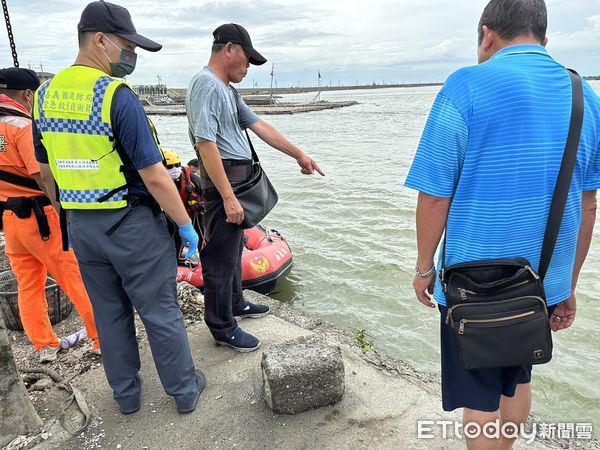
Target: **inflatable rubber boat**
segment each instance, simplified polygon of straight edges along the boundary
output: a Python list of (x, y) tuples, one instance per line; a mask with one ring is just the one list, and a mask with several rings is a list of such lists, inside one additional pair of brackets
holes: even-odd
[[(290, 272), (293, 262), (291, 249), (284, 238), (275, 230), (268, 230), (260, 224), (253, 228), (245, 230), (245, 246), (242, 256), (242, 289), (250, 289), (265, 294), (271, 292), (277, 285)], [(179, 265), (177, 271), (177, 282), (186, 282), (199, 288), (204, 286), (201, 264), (196, 268)]]

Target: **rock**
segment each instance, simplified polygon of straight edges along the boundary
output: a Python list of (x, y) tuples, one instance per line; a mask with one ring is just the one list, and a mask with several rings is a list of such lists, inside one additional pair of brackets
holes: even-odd
[(53, 386), (53, 381), (49, 378), (42, 378), (32, 385), (31, 389), (38, 391), (42, 391), (47, 389)]
[(188, 325), (202, 319), (204, 312), (204, 297), (199, 289), (185, 282), (180, 282), (177, 286), (178, 299), (180, 304), (180, 308), (185, 321)]
[(316, 336), (309, 336), (270, 346), (264, 350), (262, 359), (263, 393), (266, 402), (273, 411), (284, 414), (294, 414), (308, 410), (334, 404), (341, 400), (345, 392), (344, 367), (339, 347), (333, 346)]
[(21, 374), (21, 377), (24, 383), (31, 384), (29, 385), (34, 384), (39, 380), (45, 376), (41, 374), (23, 373), (25, 374)]

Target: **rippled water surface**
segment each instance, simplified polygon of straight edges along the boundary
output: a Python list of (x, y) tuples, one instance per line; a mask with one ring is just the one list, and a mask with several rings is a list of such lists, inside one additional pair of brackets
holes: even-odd
[[(416, 255), (414, 220), (416, 193), (403, 187), (425, 120), (439, 87), (411, 88), (327, 92), (322, 95), (325, 100), (356, 100), (361, 104), (341, 109), (285, 116), (267, 116), (263, 117), (318, 161), (327, 174), (326, 178), (301, 176), (294, 160), (253, 139), (264, 166), (280, 196), (280, 202), (263, 223), (268, 227), (278, 229), (288, 240), (294, 253), (295, 268), (272, 296), (341, 326), (365, 330), (378, 349), (408, 362), (421, 371), (439, 372), (439, 346), (438, 315), (416, 302), (411, 286)], [(600, 297), (600, 243), (597, 225), (591, 250), (581, 276), (578, 291), (578, 316), (574, 327), (555, 336), (555, 357), (551, 364), (534, 368), (534, 395), (533, 412), (546, 420), (594, 422), (596, 436), (600, 431), (600, 383), (596, 375), (600, 372)], [(186, 161), (194, 156), (187, 137), (186, 117), (154, 117), (164, 147), (177, 149)], [(285, 101), (308, 101), (314, 94), (285, 95)], [(600, 91), (600, 82), (595, 82), (596, 89)]]

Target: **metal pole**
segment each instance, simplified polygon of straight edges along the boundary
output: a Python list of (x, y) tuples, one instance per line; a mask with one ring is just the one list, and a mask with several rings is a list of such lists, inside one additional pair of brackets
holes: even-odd
[(274, 61), (272, 64), (272, 68), (270, 76), (271, 76), (270, 89), (270, 105), (272, 105), (274, 104), (273, 95), (273, 87), (274, 69)]

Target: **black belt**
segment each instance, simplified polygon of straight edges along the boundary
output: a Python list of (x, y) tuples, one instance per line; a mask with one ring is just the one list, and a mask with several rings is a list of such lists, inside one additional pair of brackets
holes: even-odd
[(127, 201), (128, 205), (134, 208), (138, 206), (145, 206), (151, 208), (157, 214), (161, 212), (161, 207), (152, 196), (138, 196), (126, 195), (125, 200)]
[(118, 228), (122, 222), (133, 209), (139, 206), (143, 206), (151, 208), (154, 215), (158, 215), (162, 212), (162, 208), (160, 206), (153, 197), (149, 196), (138, 196), (126, 195), (125, 198), (130, 208), (118, 221), (107, 230), (105, 234), (110, 237)]
[(45, 196), (37, 196), (35, 197), (17, 197), (7, 198), (7, 202), (0, 202), (0, 208), (4, 210), (9, 210), (15, 213), (16, 216), (21, 219), (25, 219), (30, 217), (33, 210), (42, 240), (48, 240), (51, 232), (48, 221), (43, 209), (46, 206), (52, 205), (49, 198)]
[[(251, 178), (253, 169), (252, 170), (253, 161), (250, 159), (239, 160), (231, 159), (222, 159), (221, 161), (225, 170), (225, 173), (231, 185), (234, 186), (241, 184)], [(210, 179), (203, 165), (201, 163), (199, 167), (201, 177), (202, 193), (205, 200), (212, 201), (221, 199), (221, 196), (211, 180)]]
[(250, 165), (254, 162), (252, 159), (222, 159), (221, 161), (224, 167), (229, 166), (233, 166)]

